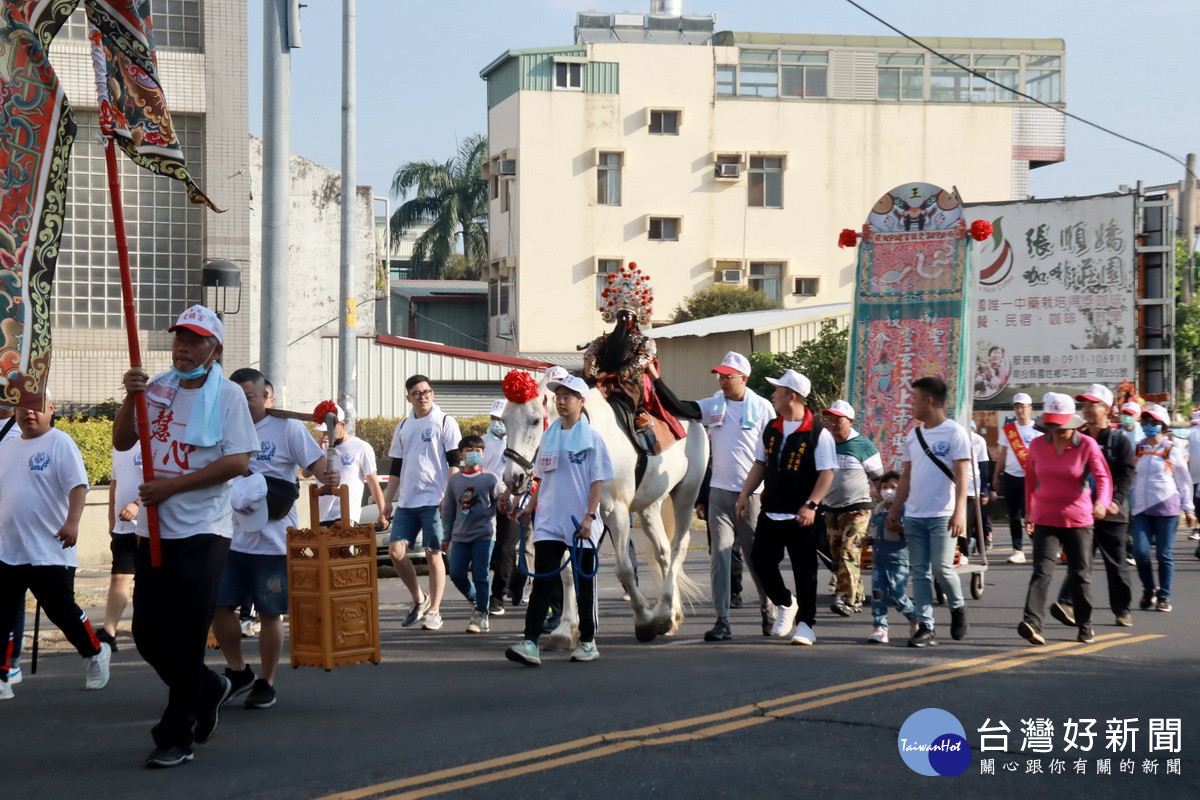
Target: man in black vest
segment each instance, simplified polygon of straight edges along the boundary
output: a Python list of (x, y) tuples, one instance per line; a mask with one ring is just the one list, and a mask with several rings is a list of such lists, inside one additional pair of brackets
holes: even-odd
[[(832, 483), (836, 462), (835, 439), (804, 404), (812, 386), (808, 378), (789, 369), (778, 379), (766, 378), (775, 388), (772, 399), (778, 417), (766, 428), (755, 452), (755, 459), (737, 502), (736, 513), (739, 519), (746, 517), (750, 496), (761, 483), (765, 484), (750, 557), (767, 597), (777, 606), (775, 623), (771, 630), (772, 636), (785, 637), (796, 627), (791, 644), (812, 645), (816, 639), (812, 627), (815, 623), (817, 580), (817, 552), (816, 513)], [(795, 597), (786, 587), (779, 566), (786, 549), (792, 564), (796, 588)]]

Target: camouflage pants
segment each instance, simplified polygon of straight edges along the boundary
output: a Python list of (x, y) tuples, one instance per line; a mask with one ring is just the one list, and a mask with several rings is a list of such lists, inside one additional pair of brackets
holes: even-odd
[(868, 530), (871, 513), (868, 509), (842, 512), (827, 512), (826, 523), (828, 542), (836, 573), (835, 596), (848, 604), (860, 604), (864, 602), (865, 595), (861, 578), (862, 547)]

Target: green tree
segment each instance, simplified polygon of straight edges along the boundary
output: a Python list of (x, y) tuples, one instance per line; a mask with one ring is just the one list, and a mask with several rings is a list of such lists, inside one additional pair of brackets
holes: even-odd
[(1180, 236), (1176, 241), (1175, 257), (1176, 263), (1176, 298), (1174, 338), (1175, 356), (1177, 410), (1185, 415), (1192, 405), (1191, 400), (1193, 395), (1189, 392), (1195, 379), (1200, 378), (1200, 300), (1194, 299), (1190, 302), (1183, 302), (1180, 291), (1186, 271), (1191, 268), (1187, 242)]
[(731, 313), (774, 309), (779, 307), (777, 303), (769, 300), (763, 292), (736, 285), (718, 285), (699, 290), (683, 300), (674, 310), (671, 320), (673, 324)]
[(488, 251), (487, 238), (488, 189), (480, 170), (488, 156), (487, 138), (480, 134), (473, 134), (460, 143), (457, 155), (442, 163), (431, 161), (413, 161), (402, 164), (394, 173), (391, 190), (394, 199), (399, 200), (413, 191), (413, 196), (398, 206), (390, 221), (390, 231), (395, 243), (406, 232), (422, 224), (430, 225), (415, 241), (412, 259), (412, 276), (419, 278), (442, 278), (459, 248), (461, 236), (461, 251), (468, 263), (467, 276), (477, 280), (486, 264)]
[(825, 410), (835, 400), (843, 397), (847, 359), (849, 328), (840, 326), (836, 320), (828, 319), (822, 323), (818, 336), (802, 344), (790, 353), (752, 353), (750, 357), (752, 374), (749, 383), (751, 389), (769, 398), (774, 387), (766, 381), (766, 377), (778, 377), (785, 369), (793, 369), (809, 378), (812, 383), (812, 389), (807, 401), (808, 407), (815, 411)]

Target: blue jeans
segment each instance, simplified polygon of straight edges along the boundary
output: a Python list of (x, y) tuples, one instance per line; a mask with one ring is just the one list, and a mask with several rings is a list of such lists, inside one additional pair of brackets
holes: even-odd
[(1138, 514), (1133, 516), (1132, 533), (1132, 554), (1135, 559), (1138, 573), (1146, 593), (1152, 593), (1156, 587), (1153, 569), (1150, 562), (1150, 546), (1153, 539), (1157, 556), (1158, 568), (1158, 597), (1163, 598), (1170, 598), (1174, 570), (1173, 547), (1178, 521), (1178, 516), (1154, 516), (1146, 514)]
[[(475, 608), (480, 613), (488, 614), (490, 593), (489, 588), (489, 567), (494, 542), (490, 539), (481, 539), (471, 542), (452, 542), (449, 557), (449, 576), (451, 581)], [(468, 581), (468, 569), (472, 579)]]
[(394, 509), (392, 526), (388, 542), (407, 541), (409, 548), (415, 547), (418, 532), (422, 533), (422, 547), (427, 551), (436, 551), (441, 549), (443, 534), (443, 529), (438, 506), (398, 507)]
[(872, 609), (875, 626), (888, 630), (888, 622), (887, 618), (889, 606), (895, 606), (909, 621), (916, 618), (915, 608), (906, 591), (909, 574), (909, 550), (905, 541), (892, 541), (877, 539), (872, 543), (873, 572), (872, 595)]
[(949, 517), (919, 518), (905, 516), (904, 529), (909, 547), (915, 609), (919, 620), (932, 630), (935, 626), (932, 613), (934, 572), (943, 589), (950, 609), (956, 609), (965, 606), (960, 580), (953, 566), (953, 558), (957, 542), (948, 532)]

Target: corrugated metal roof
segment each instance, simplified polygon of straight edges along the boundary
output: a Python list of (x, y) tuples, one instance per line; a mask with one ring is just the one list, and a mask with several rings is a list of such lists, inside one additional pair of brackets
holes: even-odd
[(413, 280), (391, 280), (391, 289), (393, 294), (413, 298), (427, 297), (441, 295), (487, 295), (487, 281), (451, 280)]
[(771, 329), (821, 318), (838, 316), (851, 313), (851, 303), (836, 303), (787, 309), (779, 309), (728, 314), (650, 329), (647, 333), (654, 338), (670, 338), (686, 336), (704, 336), (710, 334), (749, 330), (760, 334)]
[(582, 369), (584, 360), (583, 352), (539, 352), (535, 353), (521, 352), (520, 357), (536, 361), (545, 362), (571, 370)]
[[(770, 45), (785, 46), (883, 48), (888, 49), (920, 49), (908, 39), (897, 36), (865, 36), (729, 31), (719, 31), (714, 36), (714, 44), (721, 46), (746, 45)], [(948, 52), (968, 50), (1065, 51), (1065, 41), (1060, 38), (1041, 38), (1037, 39), (976, 37), (917, 37), (932, 49)]]

